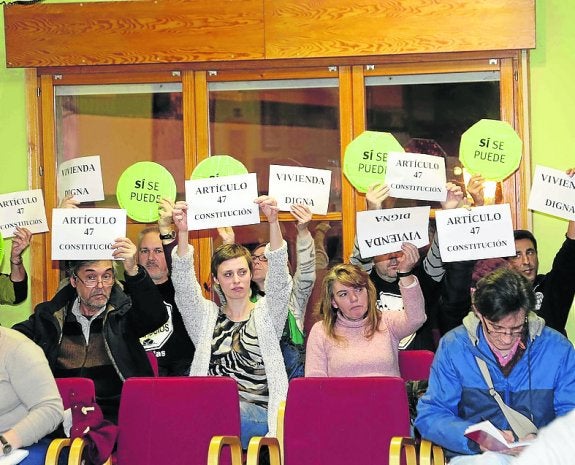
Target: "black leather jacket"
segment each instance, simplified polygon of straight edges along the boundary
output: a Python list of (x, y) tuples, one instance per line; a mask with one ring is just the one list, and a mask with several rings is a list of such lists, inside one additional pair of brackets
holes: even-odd
[[(155, 285), (144, 268), (139, 266), (138, 274), (132, 277), (126, 276), (126, 294), (118, 284), (113, 287), (104, 317), (103, 332), (107, 351), (113, 365), (122, 380), (135, 376), (154, 376), (145, 351), (138, 339), (156, 329), (167, 321), (168, 315), (162, 298)], [(62, 336), (62, 328), (65, 317), (77, 296), (75, 288), (68, 284), (57, 293), (52, 300), (38, 304), (33, 314), (25, 321), (14, 325), (13, 329), (20, 331), (42, 348), (53, 372), (55, 368)]]

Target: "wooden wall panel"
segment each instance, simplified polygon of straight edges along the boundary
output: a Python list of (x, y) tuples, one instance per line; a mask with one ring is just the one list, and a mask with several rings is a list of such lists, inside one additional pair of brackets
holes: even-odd
[(118, 64), (191, 62), (197, 61), (262, 59), (264, 52), (263, 6), (260, 0), (203, 0), (199, 1), (173, 0), (158, 0), (135, 2), (110, 2), (18, 5), (12, 4), (4, 5), (7, 67), (31, 67)]
[(373, 55), (395, 55), (477, 51), (530, 49), (535, 47), (535, 0), (222, 0), (155, 0), (60, 4), (4, 5), (7, 67), (48, 67), (169, 63), (228, 62), (304, 58), (358, 57)]
[(387, 55), (419, 53), (516, 49), (535, 48), (535, 9), (534, 0), (332, 0), (328, 1), (306, 0), (266, 0), (266, 59), (295, 57)]

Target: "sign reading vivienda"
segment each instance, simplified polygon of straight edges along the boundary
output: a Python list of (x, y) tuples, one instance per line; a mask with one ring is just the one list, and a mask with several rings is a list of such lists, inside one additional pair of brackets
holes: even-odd
[(259, 208), (254, 201), (258, 197), (257, 188), (257, 180), (255, 172), (248, 174), (206, 178), (186, 181), (186, 201), (188, 205), (188, 226), (190, 230), (210, 229), (219, 227), (255, 224), (260, 223)]
[(436, 224), (441, 257), (444, 262), (462, 261), (489, 258), (514, 256), (516, 254), (511, 217), (511, 211), (508, 203), (470, 208), (460, 208), (436, 211)]
[(104, 200), (104, 194), (100, 156), (86, 156), (65, 161), (59, 165), (57, 181), (58, 187), (58, 197), (61, 201), (65, 196), (71, 195), (77, 200), (81, 202), (96, 201)]
[(362, 211), (357, 213), (357, 237), (360, 253), (363, 258), (371, 257), (401, 250), (402, 243), (407, 242), (411, 243), (419, 248), (429, 244), (429, 234), (428, 230), (429, 222), (430, 206), (421, 207), (386, 209)]
[(390, 188), (389, 195), (395, 198), (414, 199), (421, 200), (438, 201), (442, 202), (446, 200), (447, 196), (446, 181), (445, 160), (441, 157), (431, 155), (415, 153), (395, 152), (389, 152), (388, 156), (386, 177), (385, 182)]
[(190, 179), (194, 180), (197, 179), (235, 175), (247, 174), (248, 172), (247, 168), (238, 160), (228, 155), (213, 155), (201, 161), (194, 169), (191, 175)]
[(5, 239), (13, 236), (17, 227), (27, 228), (33, 233), (45, 232), (49, 230), (47, 222), (44, 202), (42, 190), (36, 189), (34, 190), (23, 191), (4, 194), (0, 195), (0, 232)]
[(156, 222), (159, 218), (158, 202), (163, 198), (175, 201), (176, 197), (176, 183), (170, 172), (160, 164), (148, 161), (135, 163), (126, 169), (119, 178), (116, 189), (116, 194), (119, 206), (126, 210), (128, 216), (136, 221), (145, 223)]
[(480, 174), (487, 180), (500, 181), (506, 178), (516, 171), (519, 166), (522, 155), (522, 141), (509, 123), (497, 120), (482, 119), (462, 134), (460, 143), (459, 158), (464, 167), (472, 174)]
[(569, 176), (565, 172), (541, 166), (536, 167), (528, 203), (528, 208), (572, 221), (575, 221), (575, 176)]
[(328, 210), (332, 172), (329, 170), (323, 170), (310, 168), (289, 166), (270, 165), (269, 182), (268, 194), (276, 199), (280, 211), (290, 211), (291, 205), (298, 204), (306, 205), (314, 214), (325, 215)]
[(52, 232), (51, 255), (52, 260), (113, 260), (112, 249), (115, 239), (126, 236), (126, 211), (122, 209), (92, 208), (85, 208), (75, 209), (63, 208), (52, 210)]
[(402, 147), (392, 134), (385, 132), (365, 131), (349, 143), (345, 150), (343, 171), (349, 181), (356, 190), (363, 193), (367, 192), (369, 186), (374, 183), (382, 183), (386, 174), (387, 158), (389, 152), (404, 152)]

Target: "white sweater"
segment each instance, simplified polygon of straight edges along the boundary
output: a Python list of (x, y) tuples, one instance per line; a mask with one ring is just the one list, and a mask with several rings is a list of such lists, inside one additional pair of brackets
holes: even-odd
[[(258, 300), (253, 311), (258, 338), (268, 382), (269, 395), (268, 414), (268, 435), (276, 435), (277, 414), (280, 402), (287, 397), (288, 380), (282, 355), (279, 344), (287, 316), (289, 298), (292, 290), (292, 282), (287, 265), (287, 245), (285, 241), (280, 248), (272, 251), (266, 245), (265, 254), (269, 262), (269, 270), (265, 285), (266, 296)], [(186, 328), (196, 348), (190, 372), (190, 376), (204, 376), (208, 374), (213, 334), (219, 310), (218, 306), (213, 301), (204, 298), (194, 270), (193, 248), (190, 244), (189, 253), (182, 257), (177, 256), (177, 248), (173, 250), (172, 269), (172, 280), (175, 290), (175, 300)]]

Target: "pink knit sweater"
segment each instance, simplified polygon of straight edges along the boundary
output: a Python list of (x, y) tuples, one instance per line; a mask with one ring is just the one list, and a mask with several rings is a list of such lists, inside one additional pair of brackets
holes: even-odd
[(346, 339), (337, 342), (327, 336), (322, 321), (318, 322), (313, 326), (308, 338), (306, 353), (305, 377), (400, 376), (398, 362), (398, 344), (401, 339), (416, 331), (426, 320), (423, 295), (419, 283), (415, 282), (408, 287), (400, 286), (404, 307), (404, 311), (383, 311), (378, 330), (371, 339), (366, 339), (364, 328), (365, 320), (350, 322), (338, 316), (335, 327), (336, 334)]

